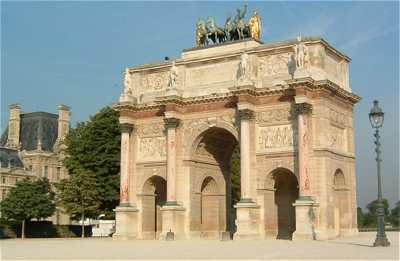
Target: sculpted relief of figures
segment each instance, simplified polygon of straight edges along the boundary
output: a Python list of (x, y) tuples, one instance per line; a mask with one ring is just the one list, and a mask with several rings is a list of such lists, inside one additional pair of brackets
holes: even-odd
[(297, 144), (297, 132), (293, 129), (292, 125), (282, 125), (280, 126), (258, 127), (257, 140), (257, 152), (265, 152), (271, 149), (275, 149), (290, 150), (294, 148)]
[(139, 141), (139, 147), (138, 160), (141, 161), (158, 161), (165, 160), (166, 156), (166, 141), (165, 137), (150, 137), (148, 138), (140, 138)]
[(329, 109), (329, 118), (332, 124), (336, 125), (343, 128), (346, 126), (346, 117), (344, 113), (341, 113), (331, 109)]
[(138, 161), (158, 161), (165, 160), (166, 154), (166, 139), (164, 135), (164, 125), (160, 123), (152, 123), (154, 124), (139, 125), (137, 132), (139, 137), (138, 156)]

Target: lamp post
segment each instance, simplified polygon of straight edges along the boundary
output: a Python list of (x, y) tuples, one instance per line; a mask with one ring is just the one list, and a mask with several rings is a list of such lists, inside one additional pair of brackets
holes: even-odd
[(374, 100), (372, 109), (369, 114), (369, 118), (371, 125), (375, 130), (374, 136), (375, 140), (376, 149), (375, 150), (377, 155), (376, 157), (377, 167), (378, 189), (377, 210), (378, 218), (377, 231), (377, 235), (374, 243), (374, 247), (377, 246), (388, 246), (391, 244), (388, 240), (385, 232), (384, 217), (384, 206), (382, 198), (382, 179), (380, 171), (381, 169), (381, 162), (382, 160), (380, 156), (381, 152), (380, 148), (381, 146), (379, 132), (379, 128), (381, 128), (383, 124), (384, 118), (384, 114), (382, 110), (379, 106), (379, 102), (376, 100)]

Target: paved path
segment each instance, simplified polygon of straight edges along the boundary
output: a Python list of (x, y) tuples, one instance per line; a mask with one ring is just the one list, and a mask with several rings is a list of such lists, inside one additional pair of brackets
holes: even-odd
[(19, 259), (54, 260), (67, 259), (91, 260), (140, 259), (236, 259), (300, 259), (304, 260), (327, 259), (383, 260), (399, 260), (399, 232), (389, 232), (388, 236), (392, 245), (386, 248), (375, 248), (371, 246), (375, 238), (375, 233), (367, 232), (355, 237), (324, 241), (297, 241), (275, 240), (245, 241), (232, 241), (224, 242), (212, 240), (175, 241), (171, 242), (161, 241), (141, 241), (137, 240), (119, 241), (108, 238), (98, 239), (94, 238), (80, 239), (29, 239), (23, 240), (17, 239), (0, 241), (2, 260)]

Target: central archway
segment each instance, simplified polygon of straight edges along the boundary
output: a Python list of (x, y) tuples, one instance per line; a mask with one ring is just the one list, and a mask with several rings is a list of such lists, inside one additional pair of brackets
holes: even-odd
[[(240, 187), (237, 183), (240, 179), (236, 177), (232, 178), (232, 157), (235, 147), (238, 155), (237, 142), (235, 136), (225, 129), (217, 127), (211, 127), (199, 135), (192, 146), (190, 173), (193, 186), (191, 201), (191, 231), (199, 231), (200, 238), (219, 238), (221, 233), (227, 231), (234, 232), (234, 200)], [(237, 167), (234, 175), (239, 175)], [(232, 186), (233, 179), (236, 183)]]

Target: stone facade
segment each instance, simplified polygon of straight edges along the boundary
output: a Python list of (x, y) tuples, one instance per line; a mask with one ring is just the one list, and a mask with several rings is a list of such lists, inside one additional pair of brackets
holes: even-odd
[[(275, 238), (290, 238), (325, 239), (357, 234), (356, 213), (356, 189), (353, 114), (353, 106), (360, 99), (350, 89), (348, 69), (350, 58), (336, 50), (321, 38), (305, 38), (270, 44), (249, 40), (226, 43), (210, 47), (183, 50), (181, 57), (172, 62), (168, 61), (129, 68), (125, 72), (125, 87), (119, 102), (113, 106), (119, 112), (122, 129), (121, 150), (121, 204), (116, 210), (116, 238), (161, 239), (166, 237), (167, 232), (173, 232), (176, 238), (218, 238), (225, 232), (231, 233), (234, 239)], [(232, 205), (231, 190), (230, 158), (236, 145), (240, 147), (241, 199), (236, 205)], [(174, 88), (167, 86), (174, 66)], [(304, 50), (302, 58), (296, 57), (295, 48)]]
[[(11, 187), (13, 187), (18, 180), (25, 178), (33, 179), (46, 177), (53, 184), (64, 178), (68, 177), (68, 172), (62, 163), (64, 156), (61, 149), (65, 148), (64, 140), (69, 131), (70, 123), (70, 108), (62, 104), (58, 108), (58, 114), (43, 112), (21, 113), (21, 107), (17, 104), (10, 105), (10, 115), (8, 128), (3, 133), (0, 143), (1, 162), (0, 181), (0, 194), (2, 199), (6, 196)], [(56, 214), (49, 219), (57, 224), (69, 224), (69, 218), (61, 209), (57, 208)]]

